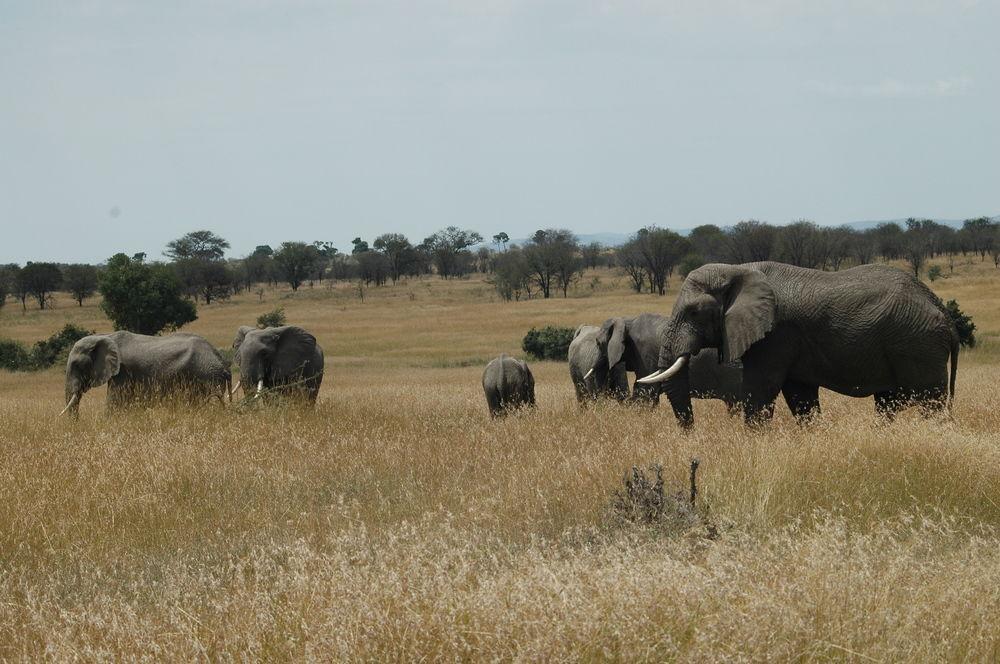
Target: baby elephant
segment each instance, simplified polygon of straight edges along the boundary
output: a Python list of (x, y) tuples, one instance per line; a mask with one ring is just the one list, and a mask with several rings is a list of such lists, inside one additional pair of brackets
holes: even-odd
[(524, 361), (516, 359), (505, 354), (501, 354), (487, 365), (483, 375), (482, 382), (491, 417), (495, 418), (504, 415), (509, 411), (526, 406), (535, 407), (534, 379), (530, 369)]

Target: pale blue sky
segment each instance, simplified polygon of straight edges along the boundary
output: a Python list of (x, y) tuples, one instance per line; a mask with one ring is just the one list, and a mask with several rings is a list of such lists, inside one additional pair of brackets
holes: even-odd
[(375, 0), (344, 2), (233, 0), (167, 2), (0, 0), (0, 261), (99, 261), (118, 251), (160, 254), (166, 242), (190, 230), (210, 228), (232, 241), (234, 255), (285, 240), (329, 240), (348, 250), (350, 238), (395, 230), (417, 241), (447, 224), (523, 237), (540, 227), (566, 227), (581, 233), (632, 230), (650, 224), (685, 229), (701, 223), (731, 224), (750, 217), (781, 223), (804, 217), (828, 224), (912, 215), (957, 218), (1000, 213), (1000, 8), (996, 1), (635, 1)]

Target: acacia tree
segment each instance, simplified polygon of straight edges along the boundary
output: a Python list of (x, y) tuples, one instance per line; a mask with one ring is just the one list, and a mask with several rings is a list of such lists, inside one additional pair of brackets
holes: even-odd
[(667, 279), (671, 276), (675, 266), (690, 248), (690, 244), (676, 232), (651, 226), (637, 232), (631, 241), (635, 243), (635, 247), (642, 259), (649, 280), (650, 292), (655, 292), (661, 295), (665, 295)]
[(98, 283), (98, 275), (95, 266), (84, 264), (74, 264), (66, 267), (63, 272), (63, 278), (64, 286), (81, 307), (84, 299), (93, 295), (96, 291)]
[(483, 241), (482, 235), (475, 231), (460, 229), (454, 226), (450, 226), (424, 239), (423, 246), (429, 253), (440, 277), (445, 278), (462, 275), (468, 272), (472, 261), (472, 256), (468, 249), (473, 246)]
[(563, 292), (564, 297), (568, 297), (568, 289), (578, 276), (580, 268), (579, 247), (575, 234), (565, 229), (548, 229), (537, 231), (524, 249), (532, 279), (542, 293), (544, 298), (550, 298), (553, 280)]
[(234, 280), (232, 272), (224, 262), (225, 250), (230, 247), (228, 241), (208, 230), (200, 230), (191, 232), (167, 244), (164, 255), (174, 260), (178, 278), (185, 287), (188, 293), (196, 298), (201, 297), (207, 305), (214, 299), (225, 299), (231, 292)]
[(617, 263), (629, 278), (632, 289), (637, 293), (641, 293), (646, 279), (646, 274), (645, 263), (636, 243), (630, 241), (616, 250), (615, 255)]
[(530, 269), (523, 251), (518, 246), (513, 246), (508, 250), (497, 254), (495, 258), (493, 276), (491, 281), (500, 297), (507, 301), (513, 300), (519, 301), (524, 293), (529, 300), (531, 295)]
[(414, 249), (411, 243), (404, 235), (397, 233), (387, 233), (375, 238), (372, 247), (384, 257), (389, 277), (394, 285), (408, 268), (410, 263), (414, 260)]
[(284, 242), (274, 255), (274, 261), (285, 280), (295, 293), (300, 286), (310, 275), (318, 258), (316, 248), (303, 242)]
[(20, 272), (19, 276), (22, 281), (23, 288), (38, 302), (39, 308), (44, 310), (47, 304), (51, 302), (52, 294), (62, 285), (62, 272), (55, 263), (35, 263), (29, 262)]
[(755, 220), (746, 220), (738, 223), (726, 231), (729, 262), (736, 263), (756, 262), (769, 260), (774, 253), (777, 237), (777, 231), (775, 227), (763, 222)]

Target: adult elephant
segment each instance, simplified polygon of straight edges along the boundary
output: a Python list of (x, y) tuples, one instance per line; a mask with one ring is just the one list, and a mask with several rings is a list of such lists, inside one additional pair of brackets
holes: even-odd
[(914, 277), (890, 266), (864, 265), (838, 272), (827, 272), (771, 262), (738, 265), (710, 264), (692, 271), (685, 280), (663, 333), (657, 371), (639, 382), (653, 387), (662, 386), (684, 425), (692, 424), (689, 361), (704, 348), (717, 348), (725, 361), (743, 360), (744, 417), (750, 422), (769, 419), (778, 393), (782, 393), (794, 415), (801, 421), (819, 410), (818, 391), (820, 386), (845, 395), (860, 397), (874, 395), (877, 412), (890, 420), (900, 408), (916, 403), (927, 413), (942, 409), (954, 395), (959, 345), (957, 333), (939, 298)]
[(607, 354), (598, 341), (601, 331), (601, 327), (582, 325), (577, 328), (569, 347), (568, 360), (570, 375), (574, 385), (578, 402), (583, 404), (603, 396), (609, 396), (623, 402), (630, 395), (625, 365), (621, 363), (611, 366), (608, 362)]
[(535, 406), (534, 378), (527, 364), (523, 361), (502, 353), (500, 356), (489, 362), (484, 371), (482, 381), (485, 396), (491, 417), (495, 418), (504, 415), (511, 410)]
[[(667, 317), (647, 313), (631, 318), (614, 318), (606, 320), (595, 336), (599, 357), (599, 366), (608, 366), (635, 373), (637, 380), (633, 387), (632, 400), (642, 403), (657, 404), (663, 387), (658, 384), (645, 384), (638, 380), (653, 373), (659, 360), (662, 334), (664, 327), (670, 321)], [(730, 414), (734, 414), (738, 410), (741, 400), (742, 369), (738, 363), (721, 363), (716, 358), (704, 355), (691, 361), (689, 373), (690, 395), (696, 398), (719, 399), (725, 403)], [(682, 416), (675, 408), (675, 415)]]
[(66, 406), (62, 413), (69, 411), (76, 417), (83, 394), (93, 388), (108, 383), (107, 405), (113, 409), (137, 401), (149, 402), (179, 395), (193, 401), (210, 396), (217, 396), (221, 401), (228, 392), (231, 376), (228, 363), (208, 341), (198, 335), (179, 333), (163, 336), (151, 336), (119, 331), (111, 334), (86, 336), (75, 343), (68, 356), (65, 383)]
[(311, 404), (316, 401), (323, 378), (325, 365), (323, 350), (314, 336), (300, 327), (294, 326), (269, 327), (263, 329), (241, 326), (234, 340), (235, 360), (240, 369), (240, 380), (235, 388), (242, 384), (245, 395), (261, 395), (266, 390), (287, 396), (306, 398)]

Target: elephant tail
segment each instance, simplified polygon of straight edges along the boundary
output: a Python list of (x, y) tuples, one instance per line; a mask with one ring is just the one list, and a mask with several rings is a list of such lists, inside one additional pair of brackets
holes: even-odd
[(954, 404), (956, 380), (958, 365), (958, 360), (960, 344), (956, 335), (952, 341), (950, 359), (949, 399), (948, 404), (949, 412)]

